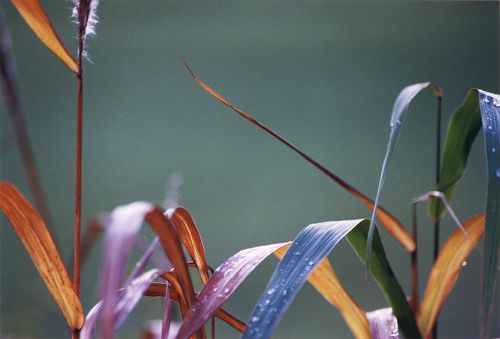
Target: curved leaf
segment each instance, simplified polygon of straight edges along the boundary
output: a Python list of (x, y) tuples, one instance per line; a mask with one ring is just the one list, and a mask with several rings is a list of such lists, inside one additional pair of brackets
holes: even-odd
[(182, 325), (177, 336), (178, 339), (186, 338), (197, 331), (232, 294), (236, 289), (262, 261), (279, 248), (286, 245), (286, 243), (280, 243), (269, 245), (256, 247), (243, 250), (237, 253), (225, 261), (214, 273), (211, 278), (201, 291), (197, 299), (185, 317)]
[[(436, 189), (444, 192), (449, 201), (453, 193), (456, 184), (464, 172), (470, 150), (482, 123), (485, 145), (488, 179), (488, 184), (486, 204), (486, 221), (483, 251), (481, 289), (480, 318), (480, 338), (487, 338), (489, 333), (495, 297), (495, 287), (497, 275), (497, 269), (500, 251), (500, 218), (498, 214), (500, 210), (500, 140), (500, 96), (478, 89), (471, 89), (468, 93), (463, 104), (454, 112), (448, 128), (441, 170), (441, 178)], [(441, 216), (444, 208), (438, 206), (436, 201), (432, 201), (430, 207), (432, 216), (439, 210)]]
[[(234, 111), (248, 121), (260, 128), (291, 149), (316, 168), (354, 196), (373, 211), (375, 205), (373, 201), (360, 191), (352, 186), (308, 155), (299, 149), (286, 139), (265, 125), (255, 119), (235, 106), (198, 78), (183, 58), (184, 64), (191, 76), (203, 89), (220, 102)], [(377, 210), (376, 214), (381, 223), (394, 238), (409, 252), (414, 251), (416, 245), (412, 237), (402, 224), (392, 215), (380, 206)]]
[(411, 102), (418, 93), (429, 86), (431, 82), (424, 82), (411, 85), (404, 88), (399, 94), (394, 104), (390, 122), (390, 134), (385, 156), (383, 162), (380, 176), (374, 206), (372, 213), (369, 230), (366, 255), (367, 271), (369, 271), (369, 266), (371, 262), (370, 258), (372, 249), (373, 236), (375, 227), (375, 219), (380, 200), (381, 191), (386, 177), (388, 166), (390, 162), (400, 130)]
[(45, 44), (47, 48), (55, 54), (72, 72), (77, 73), (78, 69), (77, 63), (59, 38), (39, 1), (40, 0), (11, 0), (13, 4), (29, 26), (41, 41)]
[[(407, 301), (406, 295), (394, 274), (386, 257), (384, 249), (380, 238), (377, 229), (375, 229), (373, 240), (373, 252), (371, 258), (370, 270), (374, 277), (376, 282), (383, 292), (387, 302), (392, 309), (397, 319), (401, 331), (406, 338), (421, 338), (415, 317)], [(369, 225), (364, 223), (358, 227), (354, 228), (347, 236), (348, 241), (355, 251), (362, 262), (365, 263)]]
[[(338, 279), (327, 257), (324, 258), (312, 272), (307, 279), (310, 284), (316, 288), (323, 297), (340, 311), (351, 331), (356, 338), (371, 338), (370, 326), (364, 311), (360, 307), (343, 286)], [(288, 245), (277, 250), (275, 254), (279, 259), (283, 258), (289, 247)]]
[(168, 210), (166, 214), (175, 226), (178, 234), (181, 240), (198, 269), (201, 279), (205, 285), (209, 281), (208, 266), (206, 260), (205, 251), (201, 236), (195, 223), (192, 217), (188, 211), (181, 207)]
[(437, 259), (432, 268), (423, 300), (418, 313), (418, 321), (422, 332), (426, 338), (430, 337), (434, 324), (445, 301), (456, 281), (462, 267), (462, 264), (473, 250), (483, 234), (485, 217), (481, 214), (473, 217), (464, 222), (463, 226), (467, 233), (467, 236), (459, 227), (451, 234), (443, 246)]
[(247, 328), (242, 338), (269, 338), (283, 317), (292, 302), (309, 275), (319, 263), (323, 260), (345, 235), (360, 224), (368, 224), (368, 220), (358, 219), (360, 220), (351, 220), (327, 222), (309, 225), (298, 234), (291, 246), (275, 270), (267, 286), (250, 317)]
[(0, 182), (0, 208), (8, 218), (15, 231), (23, 243), (35, 266), (46, 285), (62, 312), (69, 326), (73, 329), (79, 329), (83, 325), (84, 315), (81, 303), (73, 288), (73, 286), (57, 249), (42, 219), (38, 213), (18, 190), (11, 184), (7, 182)]

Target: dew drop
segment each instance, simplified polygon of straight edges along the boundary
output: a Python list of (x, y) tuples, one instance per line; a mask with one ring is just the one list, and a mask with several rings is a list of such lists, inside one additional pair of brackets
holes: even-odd
[(216, 287), (215, 287), (213, 288), (213, 292), (215, 292), (219, 289)]
[(252, 317), (251, 321), (254, 322), (256, 322), (260, 320), (260, 318), (256, 316)]
[(500, 177), (500, 169), (499, 167), (496, 171), (496, 175), (499, 179)]
[(488, 129), (491, 130), (494, 128), (490, 125), (488, 125)]
[(267, 298), (264, 303), (266, 305), (268, 305), (270, 302), (269, 298), (268, 300)]
[(500, 100), (496, 99), (494, 99), (493, 104), (495, 107), (500, 107)]
[(483, 100), (485, 103), (489, 103), (489, 100), (487, 96), (485, 96)]
[(465, 267), (467, 265), (467, 261), (463, 261), (461, 265), (463, 267)]
[(314, 263), (314, 261), (310, 260), (308, 262), (309, 267), (310, 265), (311, 267)]
[(275, 290), (276, 289), (272, 288), (268, 290), (267, 293), (268, 295), (272, 295), (275, 291)]
[(492, 152), (496, 152), (496, 148), (494, 146), (491, 150)]
[(229, 288), (224, 288), (223, 292), (224, 290), (224, 293), (228, 293), (229, 292)]

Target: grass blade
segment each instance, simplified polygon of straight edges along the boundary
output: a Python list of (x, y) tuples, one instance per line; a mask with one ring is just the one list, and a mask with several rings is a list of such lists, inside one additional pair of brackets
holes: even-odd
[[(477, 89), (470, 89), (462, 105), (454, 113), (449, 124), (446, 140), (440, 179), (436, 189), (445, 193), (446, 197), (450, 200), (457, 182), (464, 172), (470, 150), (482, 124), (485, 143), (488, 184), (486, 204), (486, 214), (485, 231), (482, 262), (480, 316), (480, 338), (487, 338), (489, 333), (493, 309), (493, 304), (495, 292), (495, 285), (500, 248), (500, 217), (497, 213), (500, 209), (500, 140), (498, 136), (500, 132), (500, 95)], [(430, 215), (435, 215), (438, 211), (443, 214), (444, 208), (435, 200), (430, 203)]]
[(42, 219), (38, 213), (18, 190), (11, 184), (7, 182), (0, 182), (0, 208), (8, 218), (17, 234), (23, 243), (34, 264), (46, 285), (56, 302), (59, 306), (67, 322), (71, 329), (79, 329), (83, 325), (84, 315), (80, 301), (75, 292), (73, 286), (57, 249)]
[(269, 245), (256, 247), (243, 250), (237, 253), (228, 259), (220, 266), (216, 270), (209, 281), (203, 288), (200, 293), (197, 300), (193, 305), (185, 317), (176, 339), (182, 339), (187, 338), (194, 333), (209, 320), (214, 313), (232, 294), (236, 289), (262, 261), (275, 251), (287, 243), (281, 243)]
[[(374, 202), (361, 192), (352, 186), (314, 159), (299, 149), (286, 139), (265, 125), (255, 119), (235, 106), (198, 78), (184, 59), (182, 59), (184, 64), (194, 81), (198, 83), (203, 89), (220, 102), (231, 109), (250, 122), (266, 132), (298, 154), (309, 163), (350, 193), (364, 204), (371, 210), (374, 211)], [(377, 216), (381, 223), (387, 230), (408, 252), (412, 252), (415, 248), (415, 243), (412, 237), (402, 224), (386, 210), (379, 206)]]
[(369, 321), (372, 335), (372, 339), (399, 339), (399, 332), (397, 320), (393, 313), (393, 309), (389, 307), (369, 312), (366, 315)]
[(40, 0), (11, 0), (13, 4), (31, 29), (48, 49), (57, 57), (74, 73), (78, 73), (78, 66), (73, 56), (69, 52), (60, 39), (57, 34), (45, 12), (39, 1)]
[(432, 331), (433, 326), (446, 299), (454, 285), (462, 268), (462, 264), (473, 250), (484, 233), (484, 226), (485, 216), (482, 214), (473, 217), (464, 222), (463, 226), (468, 235), (465, 235), (462, 229), (458, 228), (450, 235), (443, 246), (437, 259), (433, 266), (421, 306), (418, 313), (418, 321), (422, 332), (426, 338), (430, 336)]
[(368, 224), (368, 220), (355, 220), (337, 221), (312, 224), (303, 229), (297, 236), (274, 272), (267, 286), (250, 317), (247, 328), (242, 338), (269, 338), (283, 317), (290, 305), (312, 271), (350, 231), (360, 224)]
[[(370, 327), (368, 320), (364, 312), (339, 281), (328, 259), (324, 258), (312, 272), (307, 279), (310, 284), (315, 287), (322, 296), (331, 304), (339, 310), (355, 338), (371, 338)], [(282, 259), (290, 246), (286, 246), (277, 250), (275, 254), (278, 258)]]
[(205, 284), (209, 281), (208, 266), (206, 260), (205, 249), (198, 229), (191, 215), (186, 209), (180, 207), (178, 208), (167, 210), (167, 216), (173, 223), (181, 240), (193, 261), (196, 265), (203, 283)]
[(367, 272), (371, 270), (369, 268), (371, 261), (372, 245), (375, 226), (375, 219), (380, 199), (381, 191), (384, 183), (388, 168), (395, 146), (398, 137), (408, 109), (411, 102), (418, 93), (429, 86), (430, 82), (424, 82), (411, 85), (404, 88), (399, 94), (394, 104), (390, 122), (390, 134), (385, 156), (383, 162), (377, 190), (374, 207), (372, 213), (368, 237), (366, 257), (367, 268)]
[[(385, 255), (385, 252), (377, 230), (375, 229), (373, 240), (373, 252), (371, 258), (370, 270), (378, 285), (381, 289), (389, 305), (392, 309), (397, 319), (399, 327), (403, 335), (407, 338), (421, 338), (415, 317), (407, 301), (406, 295), (394, 274)], [(369, 227), (368, 223), (364, 223), (353, 229), (347, 236), (348, 241), (364, 264), (366, 259), (367, 240), (369, 231)]]

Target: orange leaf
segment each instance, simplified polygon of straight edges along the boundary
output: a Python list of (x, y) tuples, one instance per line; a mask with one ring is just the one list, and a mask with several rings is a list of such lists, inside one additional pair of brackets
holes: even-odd
[(67, 322), (72, 329), (80, 329), (84, 321), (84, 314), (80, 301), (73, 288), (73, 286), (52, 238), (39, 214), (19, 191), (11, 184), (7, 182), (0, 182), (0, 208), (8, 218), (17, 234), (23, 243), (34, 264), (56, 302), (59, 306)]
[(54, 29), (43, 8), (38, 0), (11, 0), (14, 5), (29, 26), (37, 36), (46, 46), (52, 52), (73, 72), (78, 73), (78, 67), (76, 61), (63, 44)]
[[(314, 286), (323, 297), (340, 311), (351, 331), (356, 338), (371, 338), (371, 333), (369, 323), (364, 312), (356, 302), (344, 288), (338, 279), (328, 259), (324, 258), (308, 277), (309, 283)], [(275, 251), (275, 255), (280, 259), (284, 256), (290, 245), (286, 245)]]
[(198, 269), (201, 278), (204, 284), (208, 283), (209, 278), (204, 247), (199, 231), (191, 215), (186, 209), (180, 207), (167, 211), (168, 217), (173, 223), (181, 240)]
[(433, 266), (421, 306), (418, 313), (418, 320), (420, 328), (426, 338), (430, 338), (433, 326), (446, 299), (454, 285), (462, 268), (462, 264), (475, 247), (480, 239), (484, 232), (484, 223), (485, 219), (484, 214), (480, 214), (473, 217), (464, 222), (463, 226), (468, 234), (468, 238), (459, 227), (449, 237), (442, 248), (436, 261)]
[[(184, 64), (194, 81), (198, 83), (203, 89), (220, 102), (234, 111), (247, 120), (268, 133), (294, 151), (311, 164), (354, 196), (364, 204), (373, 212), (374, 206), (374, 202), (360, 191), (335, 174), (298, 148), (289, 141), (277, 133), (248, 114), (238, 108), (198, 78), (183, 58)], [(377, 212), (377, 217), (382, 224), (393, 237), (409, 252), (413, 252), (416, 247), (414, 239), (401, 223), (380, 205)]]

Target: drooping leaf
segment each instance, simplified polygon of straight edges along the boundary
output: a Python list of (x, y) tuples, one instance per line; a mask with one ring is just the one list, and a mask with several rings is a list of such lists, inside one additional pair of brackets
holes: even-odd
[(11, 0), (13, 4), (29, 26), (46, 47), (56, 55), (69, 69), (75, 73), (78, 73), (78, 67), (76, 61), (64, 45), (58, 36), (53, 27), (43, 8), (38, 0)]
[(426, 338), (430, 337), (434, 324), (445, 301), (456, 281), (463, 265), (462, 264), (473, 250), (483, 234), (485, 217), (481, 214), (473, 217), (464, 222), (463, 226), (469, 236), (466, 236), (461, 229), (457, 228), (448, 238), (443, 246), (437, 259), (432, 268), (423, 300), (418, 313), (418, 321), (422, 332)]
[(232, 294), (236, 289), (262, 261), (279, 248), (286, 245), (288, 243), (279, 243), (270, 245), (256, 247), (243, 250), (237, 253), (228, 259), (220, 266), (216, 270), (208, 282), (201, 291), (197, 299), (185, 317), (176, 339), (182, 339), (187, 338), (192, 334), (196, 332)]
[(355, 220), (335, 221), (309, 225), (298, 234), (291, 246), (275, 270), (267, 286), (250, 317), (247, 328), (242, 338), (269, 338), (283, 317), (292, 302), (309, 275), (319, 263), (323, 260), (345, 235), (357, 226), (363, 224), (368, 224), (368, 220)]
[(69, 326), (73, 329), (79, 329), (83, 325), (84, 315), (81, 303), (73, 288), (73, 286), (57, 249), (42, 219), (38, 213), (21, 193), (11, 184), (7, 182), (0, 182), (0, 208), (6, 216), (24, 245), (36, 268), (56, 302), (59, 306)]
[(399, 94), (394, 104), (390, 122), (390, 134), (385, 156), (383, 162), (377, 190), (374, 207), (372, 213), (368, 238), (366, 255), (367, 271), (370, 271), (369, 266), (371, 262), (370, 258), (372, 251), (372, 245), (375, 226), (375, 219), (380, 200), (381, 191), (386, 177), (387, 171), (400, 131), (410, 104), (416, 95), (422, 90), (430, 86), (430, 82), (424, 82), (411, 85), (404, 88)]
[[(351, 331), (356, 338), (371, 338), (370, 327), (365, 313), (343, 286), (338, 279), (328, 259), (324, 258), (312, 272), (307, 279), (310, 284), (316, 288), (323, 297), (340, 311)], [(274, 254), (281, 260), (290, 246), (279, 248)]]
[[(487, 338), (490, 330), (495, 295), (494, 291), (496, 282), (500, 248), (500, 218), (499, 214), (500, 208), (500, 137), (500, 95), (477, 89), (470, 89), (462, 105), (454, 113), (451, 119), (446, 138), (440, 180), (436, 189), (445, 193), (446, 197), (450, 200), (457, 182), (464, 172), (470, 150), (482, 123), (486, 154), (488, 187), (487, 191), (485, 232), (483, 249), (480, 312), (480, 338)], [(430, 206), (431, 215), (435, 215), (439, 211), (441, 216), (445, 209), (434, 200)]]
[[(352, 186), (308, 155), (299, 149), (286, 139), (271, 129), (248, 114), (239, 109), (198, 78), (183, 58), (184, 64), (191, 76), (203, 89), (220, 102), (234, 111), (248, 121), (260, 128), (291, 149), (324, 174), (350, 193), (368, 207), (373, 212), (375, 203), (361, 192)], [(376, 214), (381, 223), (387, 230), (408, 252), (412, 252), (415, 248), (415, 242), (412, 237), (402, 224), (392, 215), (379, 205)]]
[[(407, 338), (420, 338), (421, 336), (415, 317), (407, 301), (406, 295), (394, 274), (386, 257), (384, 249), (380, 238), (377, 229), (375, 228), (372, 251), (370, 270), (376, 282), (383, 292), (387, 302), (392, 308), (393, 312), (397, 319), (402, 334)], [(346, 236), (349, 242), (362, 262), (365, 263), (366, 257), (367, 241), (369, 230), (369, 225), (364, 223), (354, 229)]]
[[(116, 303), (114, 309), (114, 313), (117, 320), (114, 324), (114, 331), (118, 330), (132, 310), (133, 310), (143, 295), (154, 279), (156, 279), (162, 272), (156, 269), (153, 269), (145, 273), (144, 273), (133, 280), (123, 289), (116, 292)], [(104, 303), (104, 300), (96, 304), (91, 310), (87, 316), (84, 325), (80, 334), (80, 339), (91, 339), (96, 325), (97, 318), (101, 310)]]
[(373, 311), (366, 313), (366, 315), (370, 324), (370, 327), (373, 339), (399, 339), (399, 332), (397, 318), (394, 316), (392, 308), (389, 307)]
[(205, 249), (198, 229), (192, 217), (188, 211), (181, 207), (168, 210), (166, 214), (175, 226), (178, 234), (181, 240), (198, 269), (201, 278), (203, 283), (205, 284), (209, 281), (208, 266), (206, 260)]
[(165, 299), (163, 313), (160, 339), (166, 339), (169, 337), (169, 333), (171, 324), (171, 303), (170, 299), (169, 290), (167, 287), (165, 290)]

